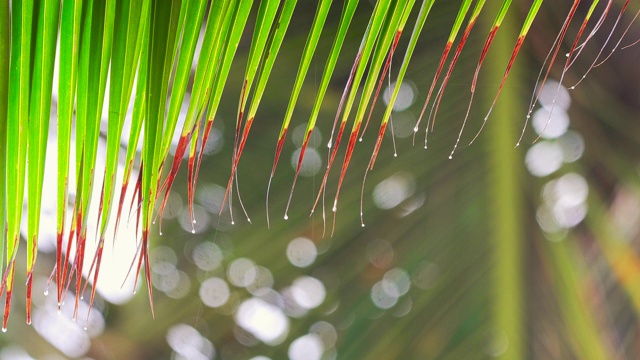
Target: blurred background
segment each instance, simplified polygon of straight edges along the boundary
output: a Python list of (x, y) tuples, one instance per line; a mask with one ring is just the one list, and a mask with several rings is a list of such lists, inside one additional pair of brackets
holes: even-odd
[[(460, 2), (437, 1), (430, 14), (410, 66), (374, 169), (364, 177), (387, 96), (375, 108), (369, 130), (357, 146), (342, 189), (336, 217), (331, 209), (339, 171), (330, 172), (325, 205), (309, 217), (327, 162), (327, 144), (338, 103), (375, 2), (361, 1), (325, 100), (294, 193), (287, 221), (283, 218), (302, 138), (343, 5), (336, 0), (304, 86), (271, 188), (268, 210), (265, 199), (278, 134), (316, 2), (298, 4), (238, 169), (238, 191), (233, 193), (232, 215), (227, 208), (219, 215), (231, 164), (237, 103), (251, 37), (251, 26), (245, 33), (209, 140), (196, 191), (195, 224), (190, 222), (184, 169), (174, 185), (162, 223), (162, 235), (155, 231), (150, 252), (155, 314), (153, 318), (143, 279), (134, 287), (134, 273), (127, 274), (136, 252), (133, 220), (105, 251), (96, 301), (90, 314), (85, 298), (74, 322), (72, 300), (56, 315), (55, 285), (46, 283), (55, 262), (54, 235), (43, 235), (34, 286), (34, 324), (26, 326), (22, 301), (15, 299), (8, 332), (0, 337), (0, 360), (78, 358), (111, 359), (465, 359), (505, 358), (568, 359), (640, 359), (638, 316), (640, 308), (640, 165), (640, 47), (620, 48), (640, 38), (640, 26), (633, 24), (612, 57), (591, 71), (575, 89), (570, 89), (589, 69), (601, 48), (609, 54), (639, 9), (636, 2), (622, 15), (618, 28), (611, 30), (624, 2), (615, 0), (607, 19), (559, 83), (568, 50), (592, 1), (582, 1), (527, 127), (524, 123), (539, 72), (573, 1), (556, 1), (544, 3), (489, 120), (475, 142), (468, 145), (480, 128), (495, 95), (530, 3), (515, 0), (481, 71), (470, 116), (455, 154), (449, 159), (469, 103), (471, 82), (485, 38), (500, 4), (487, 5), (460, 58), (442, 100), (433, 132), (429, 133), (428, 149), (424, 149), (424, 121), (414, 140), (414, 129)], [(401, 41), (390, 70), (392, 84), (408, 41), (409, 33)], [(55, 231), (55, 201), (51, 201), (51, 217), (44, 227)], [(585, 33), (590, 32), (607, 2), (599, 5)], [(16, 293), (24, 293), (24, 281), (16, 281)], [(407, 34), (417, 15), (411, 14)], [(524, 128), (523, 141), (515, 146)], [(361, 204), (365, 226), (360, 223)]]

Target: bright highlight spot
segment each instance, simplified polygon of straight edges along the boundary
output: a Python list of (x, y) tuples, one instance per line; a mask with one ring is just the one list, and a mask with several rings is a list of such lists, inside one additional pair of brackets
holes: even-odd
[[(393, 110), (398, 112), (403, 111), (410, 107), (414, 103), (415, 99), (415, 91), (413, 86), (409, 82), (405, 81), (400, 85), (394, 106)], [(388, 105), (392, 94), (395, 89), (396, 83), (394, 82), (383, 91), (382, 98), (386, 106)]]
[[(318, 173), (322, 165), (322, 160), (317, 150), (313, 148), (307, 148), (304, 155), (300, 169), (300, 175), (307, 177), (312, 176)], [(299, 157), (301, 152), (301, 148), (297, 148), (293, 153), (291, 159), (291, 164), (294, 170), (297, 168)]]
[(205, 280), (201, 285), (199, 291), (199, 296), (202, 301), (206, 306), (214, 308), (219, 307), (223, 305), (228, 301), (230, 294), (230, 290), (228, 284), (222, 279), (216, 277), (212, 277)]
[(223, 259), (223, 255), (221, 250), (217, 245), (212, 242), (207, 241), (199, 244), (194, 247), (192, 254), (192, 258), (197, 267), (205, 271), (211, 271), (216, 269), (220, 266)]
[(317, 256), (317, 249), (314, 242), (307, 238), (299, 237), (294, 239), (288, 244), (286, 252), (287, 257), (292, 264), (297, 267), (303, 268), (313, 264)]
[(227, 276), (230, 282), (234, 285), (238, 287), (246, 287), (252, 284), (256, 280), (257, 276), (257, 269), (255, 264), (252, 260), (245, 258), (240, 258), (233, 261), (229, 266), (227, 270)]
[(563, 162), (562, 148), (557, 143), (546, 141), (540, 141), (531, 147), (527, 152), (525, 159), (525, 163), (530, 173), (535, 176), (542, 177), (552, 174), (559, 169)]
[(309, 334), (298, 338), (292, 342), (288, 349), (288, 353), (289, 359), (294, 360), (320, 360), (322, 356), (323, 352), (323, 345), (321, 339), (315, 334)]
[(292, 295), (297, 304), (306, 309), (313, 309), (320, 305), (324, 301), (326, 294), (325, 288), (321, 281), (315, 278), (307, 276), (296, 278), (291, 287)]
[(237, 324), (244, 329), (263, 342), (269, 345), (279, 345), (285, 338), (289, 329), (289, 320), (281, 309), (258, 298), (251, 298), (241, 303), (237, 311), (235, 318)]
[(376, 206), (382, 209), (391, 209), (397, 206), (409, 197), (415, 192), (416, 185), (415, 178), (410, 174), (402, 172), (399, 172), (395, 174), (379, 183), (374, 189), (373, 194), (373, 200)]
[(567, 132), (569, 125), (569, 115), (562, 109), (554, 109), (552, 113), (546, 108), (539, 108), (533, 115), (532, 125), (533, 125), (535, 132), (543, 138), (548, 139), (554, 139), (563, 135)]

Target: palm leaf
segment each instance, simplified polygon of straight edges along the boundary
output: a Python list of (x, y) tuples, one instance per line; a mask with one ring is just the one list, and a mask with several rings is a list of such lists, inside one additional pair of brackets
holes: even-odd
[(28, 202), (27, 267), (27, 323), (31, 323), (31, 316), (30, 312), (33, 271), (36, 259), (40, 220), (42, 191), (44, 180), (44, 169), (46, 158), (46, 151), (48, 140), (50, 109), (54, 68), (57, 30), (60, 4), (56, 1), (50, 2), (45, 1), (38, 4), (38, 22), (35, 37), (36, 44), (34, 58), (34, 71), (31, 88), (32, 94), (30, 99), (29, 116), (28, 162), (29, 166), (27, 191), (29, 195)]
[(8, 91), (6, 153), (6, 166), (5, 170), (6, 178), (6, 228), (7, 268), (3, 276), (0, 293), (6, 292), (3, 329), (6, 329), (12, 296), (15, 262), (19, 243), (26, 170), (26, 162), (30, 88), (31, 48), (33, 1), (18, 1), (12, 4), (12, 14), (18, 14), (12, 17), (11, 26), (11, 53), (9, 62)]
[[(101, 311), (87, 312), (87, 328), (94, 316), (105, 318), (110, 327), (100, 339), (116, 358), (165, 358), (170, 349), (186, 357), (170, 339), (176, 323), (189, 324), (204, 346), (211, 340), (224, 357), (248, 357), (250, 351), (278, 358), (292, 357), (304, 336), (322, 338), (326, 357), (401, 358), (474, 358), (486, 355), (507, 358), (638, 357), (632, 344), (636, 329), (619, 319), (634, 319), (638, 311), (638, 261), (632, 240), (638, 235), (620, 230), (617, 199), (635, 198), (618, 191), (637, 187), (635, 168), (639, 129), (632, 121), (638, 107), (631, 99), (619, 106), (634, 84), (635, 68), (610, 54), (632, 52), (635, 18), (627, 13), (630, 1), (573, 2), (542, 7), (543, 1), (422, 1), (418, 11), (411, 0), (318, 2), (316, 7), (299, 7), (297, 1), (121, 1), (99, 2), (14, 1), (0, 11), (0, 111), (8, 120), (0, 122), (0, 215), (2, 220), (6, 329), (12, 293), (24, 279), (27, 284), (27, 323), (34, 305), (34, 330), (46, 337), (41, 323), (49, 300), (30, 290), (46, 280), (36, 265), (37, 246), (46, 247), (47, 227), (38, 228), (46, 215), (48, 143), (49, 116), (56, 41), (59, 36), (58, 131), (58, 169), (56, 175), (56, 256), (39, 255), (39, 261), (55, 263), (57, 309), (62, 312), (67, 289), (76, 294), (71, 318), (94, 305)], [(512, 149), (518, 138), (518, 117), (544, 103), (550, 117), (560, 111), (561, 83), (578, 83), (574, 72), (595, 77), (572, 93), (572, 116), (585, 116), (569, 125), (586, 138), (589, 150), (584, 158), (561, 169), (583, 174), (589, 181), (589, 212), (579, 225), (551, 231), (543, 226), (539, 193), (549, 192), (552, 175), (535, 180), (523, 175), (523, 149)], [(134, 248), (135, 281), (144, 272), (154, 323), (139, 316), (140, 298), (118, 308), (102, 300), (101, 285), (111, 274), (101, 263), (105, 243), (114, 223), (113, 241)], [(275, 346), (241, 323), (238, 308), (252, 300), (266, 303), (283, 314), (289, 332)], [(206, 286), (211, 277), (232, 279), (234, 259), (256, 264), (256, 284), (230, 286), (228, 303), (217, 310), (202, 311)], [(234, 224), (233, 212), (238, 205), (248, 214), (259, 213), (265, 204), (262, 192), (267, 175), (266, 203), (283, 210), (288, 222), (267, 220), (268, 232), (255, 233), (261, 225)], [(320, 280), (327, 296), (317, 309), (295, 309), (298, 276)], [(415, 135), (424, 114), (431, 133), (439, 115), (438, 137), (430, 137), (428, 153), (388, 138), (390, 134)], [(282, 255), (297, 256), (288, 241), (304, 236), (317, 252), (309, 268), (292, 268)], [(486, 135), (473, 148), (457, 150), (466, 125), (486, 126)], [(290, 130), (298, 153), (281, 175), (293, 176), (293, 185), (274, 176), (278, 161), (292, 150), (285, 138)], [(202, 245), (219, 250), (220, 264), (204, 271), (194, 250)], [(397, 110), (405, 88), (426, 99), (422, 109)], [(537, 86), (514, 61), (522, 49), (529, 64), (542, 65)], [(333, 195), (333, 237), (324, 236), (324, 201), (327, 190)], [(478, 125), (472, 104), (476, 90), (489, 94), (474, 100), (490, 110)], [(309, 158), (323, 174), (297, 181)], [(320, 156), (314, 137), (330, 133), (327, 158)], [(389, 281), (396, 282), (394, 303), (379, 304)], [(221, 138), (229, 144), (218, 155), (206, 156), (210, 145)], [(554, 77), (560, 78), (548, 103), (541, 90)], [(175, 152), (169, 158), (183, 107), (187, 107)], [(323, 214), (306, 219), (305, 205), (315, 210), (322, 197)], [(160, 238), (153, 237), (155, 219), (169, 223)], [(371, 139), (363, 136), (370, 120), (381, 122)], [(307, 123), (292, 131), (298, 113), (310, 114)], [(378, 258), (370, 254), (377, 241), (389, 250)], [(548, 140), (535, 124), (541, 143), (561, 146), (562, 140)], [(95, 240), (97, 248), (89, 267), (84, 257)], [(330, 174), (336, 157), (344, 155), (339, 174)], [(272, 163), (261, 153), (277, 141)], [(18, 336), (16, 343), (37, 342), (40, 336)], [(14, 270), (25, 254), (26, 276)], [(219, 170), (223, 159), (231, 160), (230, 174)], [(178, 171), (186, 154), (188, 169), (183, 179)], [(131, 135), (123, 135), (131, 105)], [(123, 236), (116, 229), (131, 222), (130, 234)], [(22, 226), (26, 240), (26, 249), (18, 249)], [(166, 288), (172, 282), (183, 286), (180, 293)], [(631, 84), (619, 91), (612, 79)], [(81, 298), (91, 282), (91, 296), (86, 302)], [(528, 110), (522, 94), (533, 92)], [(557, 66), (558, 54), (567, 52), (567, 60)], [(104, 357), (92, 352), (67, 357)], [(327, 56), (321, 78), (317, 62)], [(410, 38), (403, 28), (415, 20)], [(386, 108), (375, 105), (382, 93)], [(184, 180), (187, 190), (171, 186)], [(153, 298), (152, 289), (168, 294)], [(547, 60), (539, 49), (550, 47)], [(171, 297), (185, 296), (178, 306)], [(290, 206), (297, 185), (296, 206)]]

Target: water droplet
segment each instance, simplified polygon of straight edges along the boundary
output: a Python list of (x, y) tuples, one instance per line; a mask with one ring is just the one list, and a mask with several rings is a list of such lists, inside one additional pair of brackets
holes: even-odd
[(231, 224), (234, 225), (236, 223), (233, 221), (231, 221)]
[(571, 54), (567, 53), (565, 55), (566, 57), (570, 57), (568, 56)]
[(192, 234), (195, 234), (196, 233), (195, 229), (192, 229), (191, 233), (192, 231)]
[(415, 128), (414, 126), (414, 132), (418, 132), (419, 129), (417, 125)]
[(6, 333), (7, 332), (7, 328), (6, 327), (2, 327), (2, 332)]
[(153, 222), (152, 220), (152, 224), (155, 225), (156, 223), (155, 219)]
[(164, 234), (160, 231), (159, 234), (161, 236)]
[(572, 86), (568, 89), (573, 90), (575, 89), (575, 86)]
[(452, 159), (452, 155), (449, 155), (449, 159)]
[(31, 325), (31, 319), (28, 319), (26, 323), (28, 324), (26, 325)]
[(193, 219), (192, 222), (194, 224), (196, 224), (196, 219)]
[(58, 315), (61, 315), (62, 313), (61, 309), (58, 309), (57, 312)]
[(84, 300), (84, 296), (82, 294), (80, 297), (80, 300)]
[(361, 136), (359, 139), (359, 142), (362, 142), (363, 140), (363, 139)]
[(287, 214), (285, 214), (284, 217), (285, 220), (289, 220), (287, 219), (289, 218)]
[(87, 325), (86, 327), (85, 325), (83, 328), (84, 331), (87, 331), (88, 329)]
[(135, 289), (133, 292), (134, 296), (137, 292)]
[(330, 140), (327, 145), (328, 148), (331, 148), (332, 144)]
[(47, 296), (48, 296), (49, 292), (49, 290), (47, 289), (44, 290), (44, 295)]
[(365, 227), (365, 224), (363, 223), (361, 223), (361, 227)]
[(396, 153), (394, 153), (394, 157), (397, 157), (399, 155)]

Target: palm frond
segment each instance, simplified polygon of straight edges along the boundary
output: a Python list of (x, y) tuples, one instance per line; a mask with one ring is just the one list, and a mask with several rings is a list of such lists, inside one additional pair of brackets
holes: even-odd
[[(101, 302), (96, 293), (105, 244), (124, 241), (138, 250), (131, 266), (136, 281), (144, 274), (152, 314), (166, 313), (172, 304), (163, 299), (154, 304), (153, 223), (169, 218), (175, 198), (185, 199), (183, 226), (193, 241), (203, 241), (202, 229), (217, 221), (215, 235), (204, 240), (222, 246), (223, 227), (238, 223), (233, 238), (244, 239), (224, 252), (260, 263), (280, 284), (296, 281), (287, 268), (276, 260), (290, 238), (308, 236), (326, 251), (313, 269), (333, 293), (323, 314), (345, 324), (340, 331), (340, 356), (476, 358), (469, 348), (492, 347), (484, 352), (507, 358), (527, 357), (539, 340), (524, 323), (567, 329), (567, 338), (555, 355), (602, 358), (619, 354), (597, 333), (605, 321), (589, 316), (594, 307), (607, 314), (609, 304), (589, 303), (584, 284), (598, 281), (583, 243), (588, 243), (630, 303), (634, 317), (638, 312), (637, 263), (633, 244), (608, 238), (623, 238), (611, 217), (613, 188), (637, 186), (637, 176), (628, 170), (638, 159), (623, 151), (623, 158), (590, 168), (571, 165), (573, 172), (598, 173), (601, 166), (613, 180), (603, 179), (579, 230), (539, 231), (530, 209), (537, 207), (539, 188), (524, 180), (523, 150), (512, 148), (529, 140), (541, 143), (557, 108), (563, 83), (578, 84), (616, 51), (628, 51), (637, 28), (626, 9), (635, 7), (630, 1), (584, 2), (576, 0), (564, 6), (542, 7), (543, 1), (455, 1), (378, 0), (371, 7), (367, 2), (322, 0), (309, 10), (294, 0), (176, 1), (114, 0), (105, 2), (15, 1), (0, 8), (0, 114), (7, 119), (0, 122), (0, 228), (3, 238), (2, 293), (6, 295), (3, 329), (8, 325), (21, 236), (26, 238), (26, 321), (30, 323), (37, 252), (48, 184), (45, 162), (57, 158), (55, 209), (56, 254), (53, 261), (58, 310), (62, 310), (67, 291), (75, 295), (72, 318), (80, 316), (85, 290), (91, 284), (89, 308)], [(390, 145), (389, 132), (400, 128), (402, 113), (396, 110), (403, 87), (413, 87), (423, 106), (409, 121), (407, 136), (415, 135), (426, 120), (424, 147), (438, 116), (462, 121), (438, 120), (438, 132), (454, 137), (430, 135), (428, 154), (455, 160), (424, 160), (424, 149)], [(553, 294), (549, 312), (560, 316), (526, 320), (528, 308), (548, 305), (527, 303), (524, 293), (536, 287), (525, 283), (529, 262), (544, 266), (537, 275)], [(417, 281), (423, 292), (397, 296), (384, 306), (382, 275), (401, 281), (435, 267), (441, 272), (438, 282)], [(606, 134), (617, 134), (630, 149), (637, 149), (638, 126), (610, 119), (599, 123), (605, 131), (581, 130), (604, 145)], [(229, 161), (229, 172), (211, 170), (206, 148), (222, 127), (232, 128), (222, 155)], [(186, 314), (201, 314), (198, 296), (135, 340), (148, 342)], [(528, 123), (553, 77), (560, 79), (553, 88), (544, 127), (530, 140)], [(267, 246), (233, 214), (241, 209), (248, 220), (265, 206), (271, 244)], [(362, 250), (374, 237), (398, 253), (384, 266), (363, 259)], [(537, 80), (515, 64), (528, 38), (534, 38), (524, 62), (543, 64)], [(275, 172), (281, 157), (288, 153), (287, 134), (302, 130), (291, 166)], [(297, 180), (310, 154), (326, 165), (311, 182)], [(367, 206), (366, 194), (383, 195), (404, 189), (396, 205)], [(385, 319), (386, 309), (403, 307), (417, 315)], [(187, 157), (186, 191), (172, 188)], [(57, 114), (57, 146), (49, 144), (50, 113)], [(609, 97), (587, 87), (569, 87), (577, 96)], [(132, 238), (120, 239), (118, 227), (130, 221), (136, 224)], [(329, 134), (326, 158), (312, 138), (324, 132)], [(312, 318), (301, 314), (295, 330), (303, 332)], [(394, 325), (380, 341), (378, 321)], [(270, 221), (269, 210), (283, 211), (285, 221)], [(276, 141), (272, 162), (259, 155)], [(365, 136), (370, 119), (381, 123), (371, 136)], [(329, 196), (330, 232), (326, 231), (325, 199)], [(222, 185), (195, 186), (205, 172), (208, 180)], [(337, 156), (343, 156), (340, 172), (331, 173)], [(287, 356), (281, 348), (267, 350), (276, 358)], [(202, 315), (206, 321), (220, 321), (219, 313)], [(208, 191), (218, 195), (209, 203), (201, 198)], [(127, 317), (117, 326), (138, 327)], [(554, 26), (534, 28), (545, 17)], [(416, 336), (404, 342), (396, 341), (409, 331)], [(279, 300), (289, 297), (287, 287), (277, 294)], [(239, 185), (252, 190), (241, 199)], [(476, 126), (468, 142), (463, 131)], [(468, 242), (478, 234), (490, 241)], [(535, 256), (525, 256), (528, 247), (536, 248)], [(298, 123), (298, 112), (305, 112), (305, 122)], [(537, 58), (543, 45), (549, 55)], [(523, 102), (523, 88), (532, 96)], [(264, 105), (274, 100), (279, 110)], [(474, 122), (480, 110), (487, 115)], [(509, 346), (499, 351), (505, 337)], [(562, 66), (555, 64), (567, 52)], [(637, 110), (628, 105), (625, 115)], [(360, 205), (360, 212), (345, 210)], [(475, 142), (475, 148), (458, 149)]]

